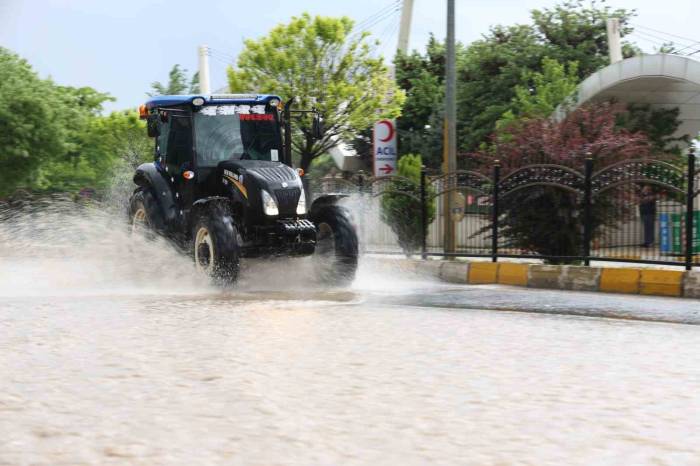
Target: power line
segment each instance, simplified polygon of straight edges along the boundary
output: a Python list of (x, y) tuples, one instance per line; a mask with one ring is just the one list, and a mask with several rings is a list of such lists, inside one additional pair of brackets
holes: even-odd
[[(696, 42), (688, 46), (684, 47), (677, 51), (677, 53), (679, 53), (685, 51), (686, 49), (690, 49), (697, 46), (700, 42)], [(694, 51), (693, 53), (695, 53)]]
[[(671, 39), (652, 34), (642, 31), (635, 31), (631, 34), (639, 35), (637, 36), (643, 37), (652, 38), (662, 44), (666, 44), (671, 43), (677, 44), (677, 42)], [(684, 45), (686, 44), (682, 44), (680, 45)]]
[(629, 34), (632, 36), (636, 38), (650, 43), (656, 46), (662, 46), (668, 44), (665, 42), (654, 39), (651, 39), (647, 37), (638, 34), (634, 32)]
[(365, 32), (369, 32), (369, 29), (386, 20), (394, 15), (400, 11), (401, 3), (402, 1), (398, 0), (393, 3), (391, 9), (385, 11), (379, 15), (375, 16), (372, 20), (364, 24), (361, 29), (357, 28), (354, 28), (355, 32), (348, 36), (348, 40), (352, 40), (363, 34)]
[(379, 16), (395, 9), (398, 4), (402, 3), (402, 0), (394, 0), (392, 3), (382, 8), (378, 11), (361, 21), (354, 25), (353, 29), (357, 30), (360, 29), (366, 29), (366, 25), (375, 19)]
[(216, 48), (208, 47), (208, 51), (210, 56), (212, 56), (217, 55), (221, 57), (231, 61), (231, 62), (235, 62), (236, 58), (232, 55), (217, 49)]
[(653, 32), (673, 37), (684, 40), (685, 41), (689, 41), (692, 43), (700, 43), (700, 40), (698, 40), (666, 32), (651, 28), (641, 25), (632, 23), (631, 25), (637, 28), (645, 29)]
[(671, 44), (676, 45), (682, 47), (683, 50), (688, 48), (692, 48), (695, 44), (678, 43), (680, 42), (675, 41), (662, 37), (652, 34), (641, 31), (633, 31), (631, 34), (645, 39), (650, 42), (654, 42), (651, 38), (655, 39), (659, 45), (666, 45)]
[(391, 37), (396, 35), (400, 26), (400, 18), (398, 14), (395, 21), (391, 22), (388, 28), (386, 28), (382, 34), (381, 38), (379, 39), (380, 43), (379, 49), (377, 51), (378, 54), (383, 54), (385, 50), (391, 41)]

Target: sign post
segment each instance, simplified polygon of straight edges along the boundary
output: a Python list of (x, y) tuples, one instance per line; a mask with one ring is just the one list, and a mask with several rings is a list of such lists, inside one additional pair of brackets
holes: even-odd
[(395, 120), (384, 119), (379, 121), (374, 124), (373, 135), (373, 173), (375, 177), (395, 175), (397, 164), (397, 138)]

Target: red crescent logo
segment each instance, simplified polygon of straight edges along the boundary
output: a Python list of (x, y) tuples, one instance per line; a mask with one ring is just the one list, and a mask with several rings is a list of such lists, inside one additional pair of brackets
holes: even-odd
[(385, 124), (388, 130), (388, 135), (385, 139), (380, 138), (379, 140), (382, 142), (386, 142), (390, 141), (393, 137), (395, 132), (393, 124), (388, 120), (383, 120), (378, 123), (379, 124)]

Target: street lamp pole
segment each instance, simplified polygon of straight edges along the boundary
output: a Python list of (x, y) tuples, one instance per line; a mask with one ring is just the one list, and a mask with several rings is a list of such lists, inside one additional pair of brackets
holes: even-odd
[(444, 252), (455, 253), (455, 230), (451, 212), (455, 193), (452, 189), (455, 185), (453, 175), (457, 168), (456, 163), (456, 58), (455, 35), (455, 0), (447, 0), (447, 27), (446, 50), (446, 73), (445, 80), (446, 84), (445, 101), (445, 144), (443, 168), (447, 175), (445, 179), (446, 187), (449, 191), (446, 196), (446, 205), (444, 211)]

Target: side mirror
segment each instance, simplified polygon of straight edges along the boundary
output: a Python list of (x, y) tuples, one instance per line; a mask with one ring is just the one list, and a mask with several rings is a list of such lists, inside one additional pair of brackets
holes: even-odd
[(149, 115), (147, 119), (147, 133), (149, 137), (156, 137), (160, 135), (160, 132), (158, 124), (158, 115)]
[(312, 134), (313, 138), (317, 139), (321, 139), (324, 134), (323, 121), (319, 114), (314, 114), (312, 125)]

